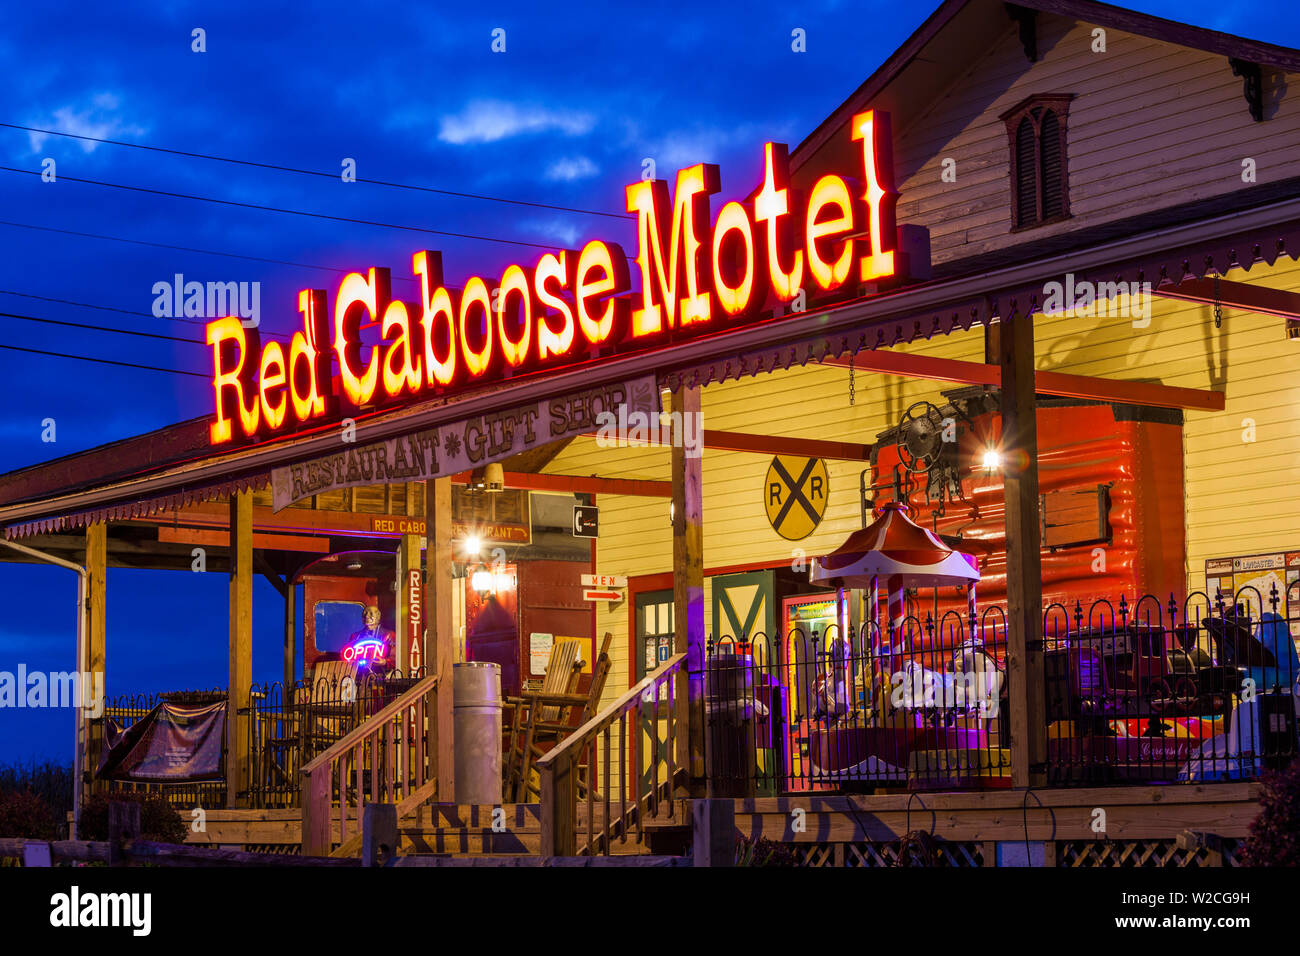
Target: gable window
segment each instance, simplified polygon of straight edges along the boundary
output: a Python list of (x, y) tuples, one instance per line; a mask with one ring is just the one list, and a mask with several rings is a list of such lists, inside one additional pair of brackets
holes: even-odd
[(1068, 110), (1073, 94), (1031, 96), (1000, 116), (1006, 124), (1010, 150), (1011, 209), (1014, 231), (1070, 218), (1069, 208), (1066, 133)]

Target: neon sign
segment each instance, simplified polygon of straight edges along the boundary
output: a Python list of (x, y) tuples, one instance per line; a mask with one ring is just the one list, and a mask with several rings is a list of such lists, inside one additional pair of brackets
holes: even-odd
[[(324, 290), (301, 290), (297, 306), (303, 323), (286, 348), (276, 341), (261, 347), (256, 329), (245, 329), (236, 316), (208, 322), (206, 340), (212, 351), (215, 416), (209, 427), (212, 445), (263, 436), (329, 420), (349, 410), (405, 404), (516, 373), (574, 365), (600, 349), (648, 347), (678, 338), (755, 322), (771, 315), (771, 302), (789, 304), (803, 292), (811, 298), (896, 276), (894, 191), (888, 115), (871, 111), (855, 115), (850, 128), (862, 162), (859, 182), (829, 173), (818, 178), (804, 198), (790, 187), (787, 147), (766, 143), (763, 180), (751, 202), (726, 202), (710, 229), (709, 197), (720, 191), (718, 166), (703, 163), (678, 171), (671, 201), (666, 180), (642, 181), (625, 187), (627, 211), (636, 215), (638, 250), (633, 261), (640, 290), (633, 294), (630, 261), (619, 244), (592, 239), (580, 249), (543, 254), (531, 267), (510, 264), (492, 287), (480, 276), (470, 276), (459, 290), (446, 287), (440, 253), (417, 250), (410, 263), (420, 289), (417, 303), (392, 298), (390, 270), (378, 267), (348, 274), (339, 285), (330, 314)], [(360, 328), (373, 324), (381, 327), (381, 343), (363, 344)]]
[(363, 639), (345, 647), (343, 651), (343, 657), (346, 662), (362, 665), (368, 665), (385, 659), (385, 641), (376, 639)]

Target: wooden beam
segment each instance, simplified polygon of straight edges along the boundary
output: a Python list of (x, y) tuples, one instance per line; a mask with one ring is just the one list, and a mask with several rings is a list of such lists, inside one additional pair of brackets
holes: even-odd
[[(274, 534), (254, 532), (252, 539), (254, 549), (318, 553), (324, 554), (329, 552), (328, 538)], [(221, 548), (229, 548), (229, 533), (225, 531), (180, 527), (159, 526), (157, 540), (162, 543), (168, 543)]]
[(452, 606), (451, 482), (449, 477), (425, 481), (427, 542), (425, 552), (425, 568), (427, 673), (439, 675), (436, 710), (430, 717), (430, 742), (434, 749), (438, 801), (450, 803), (454, 798), (453, 671), (455, 648)]
[[(1226, 397), (1221, 392), (1163, 385), (1155, 383), (1124, 381), (1050, 371), (1038, 371), (1033, 376), (1034, 390), (1038, 393), (1124, 404), (1212, 411), (1223, 411)], [(864, 350), (852, 358), (854, 369), (861, 371), (966, 384), (1001, 387), (1001, 369), (996, 365), (904, 353), (888, 350)], [(847, 367), (851, 361), (848, 356), (825, 359), (822, 364)]]
[(1038, 462), (1034, 377), (1034, 339), (1032, 318), (1018, 315), (1001, 322), (998, 345), (1001, 365), (1000, 409), (1002, 418), (1001, 451), (1002, 455), (1005, 504), (1007, 602), (1006, 606), (1007, 660), (1010, 715), (1012, 762), (1012, 783), (1017, 789), (1045, 784), (1046, 738), (1043, 664)]
[[(1300, 318), (1300, 293), (1223, 279), (1217, 281), (1217, 301), (1225, 308), (1295, 319)], [(1155, 288), (1153, 293), (1162, 297), (1205, 304), (1213, 304), (1216, 300), (1216, 281), (1211, 278), (1187, 278), (1176, 284), (1163, 285)]]
[(422, 536), (414, 534), (403, 534), (399, 540), (397, 559), (396, 667), (404, 676), (410, 676), (424, 664), (424, 639), (423, 576), (421, 566)]
[[(871, 446), (867, 444), (705, 429), (702, 433), (701, 444), (708, 449), (771, 455), (785, 455), (833, 460), (866, 461), (870, 458)], [(661, 442), (628, 440), (626, 444), (641, 446), (662, 446)], [(599, 493), (603, 489), (575, 487), (571, 490), (588, 490)], [(603, 493), (626, 494), (611, 487)], [(637, 482), (650, 485), (671, 484), (656, 482)], [(597, 433), (591, 432), (583, 437), (592, 437)]]
[(705, 429), (703, 433), (703, 443), (706, 448), (719, 450), (837, 460), (866, 461), (870, 459), (871, 445), (867, 444), (792, 437), (774, 436)]
[(296, 681), (296, 623), (298, 586), (293, 583), (291, 576), (286, 576), (285, 580), (283, 632), (283, 684), (286, 701), (292, 701), (293, 688)]
[(249, 783), (250, 715), (247, 710), (251, 688), (252, 582), (253, 570), (252, 523), (252, 494), (248, 492), (232, 494), (229, 500), (229, 530), (231, 541), (231, 566), (229, 574), (229, 675), (226, 723), (227, 739), (226, 769), (227, 807), (237, 806)]
[[(673, 498), (673, 554), (674, 654), (688, 654), (686, 665), (679, 671), (674, 690), (677, 727), (688, 729), (688, 733), (676, 732), (675, 766), (688, 769), (691, 796), (703, 796), (705, 781), (703, 734), (703, 687), (705, 624), (703, 563), (702, 456), (688, 454), (685, 448), (674, 445), (671, 450)], [(700, 414), (701, 389), (697, 386), (679, 388), (672, 393), (672, 410), (683, 416)]]
[[(106, 654), (106, 583), (107, 561), (107, 524), (95, 523), (86, 527), (84, 564), (89, 576), (89, 599), (86, 660), (77, 663), (90, 674), (105, 674)], [(102, 721), (91, 720), (89, 709), (81, 710), (83, 723), (82, 738), (86, 745), (83, 751), (84, 766), (77, 769), (78, 777), (76, 784), (82, 787), (83, 798), (92, 791), (93, 770), (98, 767), (104, 744), (104, 729)]]
[[(505, 472), (504, 477), (506, 488), (539, 491), (549, 491), (671, 498), (671, 482), (654, 480), (605, 478), (559, 474)], [(469, 484), (471, 473), (467, 471), (455, 474), (450, 478), (454, 484)]]

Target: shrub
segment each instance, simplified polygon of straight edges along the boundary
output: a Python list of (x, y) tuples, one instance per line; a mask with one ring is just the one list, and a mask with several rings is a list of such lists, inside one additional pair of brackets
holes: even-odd
[(45, 840), (57, 839), (60, 834), (60, 828), (54, 811), (39, 795), (26, 790), (0, 791), (0, 837)]
[(1249, 834), (1239, 854), (1239, 862), (1245, 866), (1300, 866), (1300, 760), (1283, 771), (1264, 774), (1261, 780), (1262, 788), (1259, 813), (1250, 825)]
[(103, 841), (109, 839), (109, 803), (114, 802), (134, 802), (141, 804), (141, 839), (155, 842), (172, 843), (183, 843), (189, 828), (178, 812), (160, 794), (141, 792), (93, 793), (82, 806), (78, 830), (79, 838), (84, 840)]
[(800, 865), (792, 848), (785, 844), (761, 836), (753, 840), (741, 835), (737, 839), (736, 865), (742, 867), (796, 867)]
[(0, 792), (28, 791), (41, 798), (51, 809), (57, 819), (62, 821), (72, 807), (73, 775), (71, 766), (48, 761), (38, 764), (33, 758), (29, 763), (16, 762), (0, 767)]

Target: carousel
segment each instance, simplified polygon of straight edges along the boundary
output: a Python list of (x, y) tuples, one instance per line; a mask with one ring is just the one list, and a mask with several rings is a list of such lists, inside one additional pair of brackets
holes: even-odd
[[(839, 634), (827, 635), (825, 650), (800, 668), (798, 648), (788, 647), (785, 657), (794, 679), (810, 692), (799, 696), (810, 703), (792, 713), (792, 777), (813, 790), (859, 785), (1006, 786), (1011, 762), (1002, 738), (1005, 683), (999, 635), (1005, 635), (1001, 617), (981, 620), (976, 607), (976, 585), (980, 578), (977, 556), (957, 547), (969, 543), (942, 537), (914, 523), (904, 502), (890, 502), (878, 507), (876, 521), (851, 535), (842, 546), (816, 563), (811, 581), (836, 589), (841, 610)], [(862, 625), (855, 631), (849, 625), (849, 608), (855, 598), (866, 603)], [(933, 610), (922, 619), (915, 611), (924, 591), (933, 598)], [(879, 598), (882, 586), (887, 596), (886, 615), (880, 615)]]

